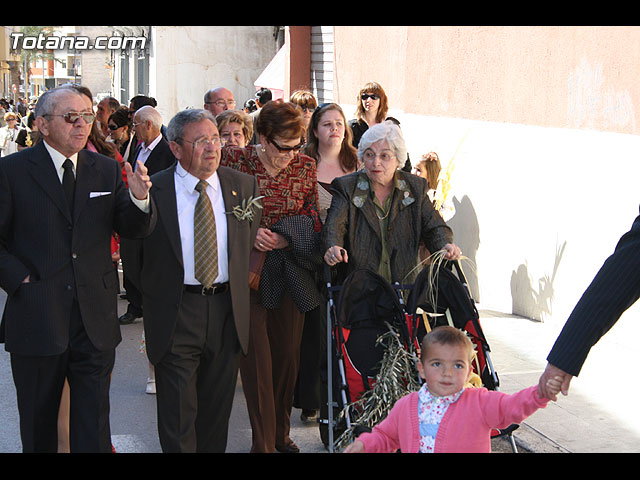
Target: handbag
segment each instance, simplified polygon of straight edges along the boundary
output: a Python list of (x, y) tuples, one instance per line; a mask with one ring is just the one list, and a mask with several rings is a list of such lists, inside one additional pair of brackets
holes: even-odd
[(249, 285), (252, 290), (257, 290), (259, 289), (261, 274), (264, 264), (266, 256), (266, 252), (260, 251), (254, 248), (251, 249), (249, 260)]

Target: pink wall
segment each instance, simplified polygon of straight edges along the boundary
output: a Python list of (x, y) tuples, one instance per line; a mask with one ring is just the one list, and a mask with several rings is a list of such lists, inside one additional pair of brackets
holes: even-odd
[(335, 26), (336, 55), (334, 97), (336, 102), (353, 104), (359, 88), (368, 81), (377, 81), (383, 86), (390, 99), (390, 107), (407, 113), (551, 127), (589, 129), (621, 133), (639, 134), (634, 113), (640, 102), (639, 66), (640, 62), (640, 27), (570, 27), (412, 26)]

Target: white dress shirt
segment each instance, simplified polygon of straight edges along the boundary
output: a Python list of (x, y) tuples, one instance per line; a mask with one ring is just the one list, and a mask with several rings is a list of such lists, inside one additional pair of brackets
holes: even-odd
[(160, 134), (147, 146), (144, 142), (140, 146), (140, 150), (134, 162), (134, 172), (137, 165), (137, 161), (141, 161), (143, 165), (147, 162), (146, 161), (155, 147), (162, 139), (162, 135)]
[(66, 159), (69, 158), (73, 164), (73, 170), (74, 176), (77, 169), (77, 152), (68, 158), (56, 150), (52, 147), (44, 139), (44, 144), (47, 150), (50, 155), (54, 165), (57, 174), (59, 178), (60, 182), (62, 182), (64, 171), (63, 164)]
[[(175, 183), (177, 208), (184, 268), (184, 283), (188, 285), (200, 285), (199, 281), (195, 279), (194, 268), (194, 215), (195, 207), (199, 194), (194, 188), (200, 180), (193, 176), (177, 163), (174, 175)], [(227, 221), (223, 196), (217, 171), (206, 180), (209, 185), (206, 191), (211, 202), (215, 217), (218, 255), (218, 275), (213, 283), (223, 283), (229, 281), (227, 245)]]

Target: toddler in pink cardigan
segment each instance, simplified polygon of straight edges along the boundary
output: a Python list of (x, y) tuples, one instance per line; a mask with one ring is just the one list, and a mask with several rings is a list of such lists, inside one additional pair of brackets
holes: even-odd
[[(369, 433), (363, 433), (345, 449), (344, 453), (380, 453), (400, 451), (406, 453), (489, 453), (491, 449), (491, 430), (505, 428), (514, 423), (519, 423), (539, 409), (545, 407), (550, 399), (539, 397), (537, 386), (530, 387), (511, 395), (483, 388), (465, 388), (465, 384), (471, 375), (474, 347), (467, 335), (459, 329), (444, 326), (436, 328), (424, 337), (421, 350), (421, 360), (418, 364), (418, 370), (425, 383), (419, 391), (411, 393), (398, 400), (385, 419)], [(556, 377), (547, 382), (550, 389), (555, 395), (560, 391), (561, 381)]]

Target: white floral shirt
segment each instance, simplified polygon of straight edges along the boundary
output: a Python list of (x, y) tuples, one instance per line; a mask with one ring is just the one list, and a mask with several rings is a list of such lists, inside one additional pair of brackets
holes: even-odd
[(464, 388), (458, 392), (451, 395), (441, 397), (432, 395), (429, 391), (425, 383), (419, 390), (418, 411), (420, 438), (420, 453), (434, 453), (435, 440), (439, 425), (449, 405), (457, 401), (464, 390)]

